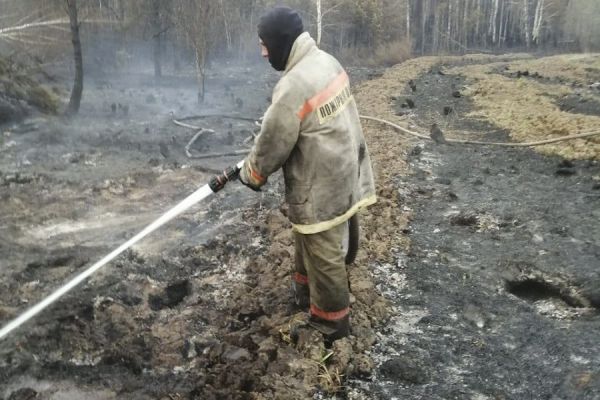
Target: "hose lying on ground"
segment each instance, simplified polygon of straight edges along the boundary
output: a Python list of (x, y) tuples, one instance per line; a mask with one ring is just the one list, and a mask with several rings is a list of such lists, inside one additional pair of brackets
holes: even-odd
[[(513, 147), (530, 147), (577, 139), (600, 135), (600, 131), (586, 132), (572, 135), (532, 142), (491, 142), (455, 139), (444, 138), (445, 142), (452, 143), (483, 145)], [(428, 135), (412, 131), (399, 125), (384, 119), (364, 115), (360, 115), (360, 119), (374, 121), (382, 123), (415, 137), (431, 140), (432, 138)], [(192, 129), (200, 129), (202, 128), (180, 122), (184, 120), (212, 117), (220, 117), (244, 120), (253, 121), (257, 119), (239, 116), (215, 115), (199, 115), (182, 118), (178, 120), (173, 119), (174, 124)], [(220, 155), (209, 155), (205, 158), (217, 157)]]
[[(183, 127), (196, 130), (196, 133), (185, 147), (185, 152), (187, 157), (190, 158), (202, 159), (223, 157), (232, 156), (245, 155), (249, 153), (249, 150), (236, 150), (224, 153), (213, 153), (197, 155), (192, 154), (190, 150), (196, 140), (205, 134), (214, 134), (215, 130), (202, 128), (197, 126), (181, 122), (182, 120), (186, 120), (210, 117), (225, 117), (227, 118), (244, 120), (256, 122), (256, 119), (246, 117), (236, 116), (214, 115), (206, 115), (204, 116), (200, 115), (198, 116), (193, 116), (180, 119), (172, 119), (172, 122), (177, 125)], [(247, 140), (254, 137), (251, 135)]]
[[(471, 144), (482, 145), (500, 146), (511, 147), (529, 147), (543, 145), (557, 142), (589, 137), (596, 135), (600, 135), (600, 131), (589, 132), (549, 139), (540, 141), (520, 143), (504, 142), (489, 142), (453, 139), (445, 138), (445, 141), (449, 143)], [(370, 116), (360, 115), (361, 119), (374, 121), (382, 123), (413, 136), (424, 139), (432, 140), (430, 136), (415, 132), (396, 124), (386, 120)]]

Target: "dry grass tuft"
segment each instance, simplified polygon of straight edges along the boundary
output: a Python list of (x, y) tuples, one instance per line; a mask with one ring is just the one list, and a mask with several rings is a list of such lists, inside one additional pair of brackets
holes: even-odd
[(328, 361), (330, 357), (335, 353), (330, 351), (322, 355), (321, 359), (318, 361), (314, 361), (317, 366), (319, 370), (318, 378), (319, 378), (321, 386), (325, 389), (325, 391), (331, 394), (338, 392), (343, 388), (343, 380), (344, 374), (341, 373), (338, 368), (334, 366), (328, 367)]
[[(471, 97), (478, 109), (468, 115), (472, 117), (485, 118), (491, 123), (508, 131), (513, 139), (520, 142), (534, 141), (587, 132), (600, 131), (600, 117), (591, 115), (578, 114), (562, 111), (555, 102), (557, 98), (575, 93), (574, 89), (562, 84), (542, 83), (532, 79), (520, 78), (509, 78), (493, 72), (499, 64), (489, 64), (458, 67), (448, 71), (466, 76), (469, 81), (469, 86), (465, 93)], [(510, 70), (526, 69), (531, 72), (535, 71), (547, 77), (552, 70), (555, 76), (574, 81), (584, 79), (584, 74), (588, 73), (589, 57), (560, 56), (540, 60), (520, 61), (509, 65)], [(558, 155), (570, 159), (600, 159), (600, 136), (539, 146), (534, 149), (542, 153)], [(534, 67), (543, 65), (548, 68), (538, 70)]]
[(600, 54), (571, 54), (567, 55), (561, 55), (548, 57), (520, 62), (510, 63), (510, 70), (515, 71), (522, 70), (526, 70), (532, 73), (536, 72), (543, 77), (557, 79), (563, 79), (574, 83), (586, 85), (600, 80)]

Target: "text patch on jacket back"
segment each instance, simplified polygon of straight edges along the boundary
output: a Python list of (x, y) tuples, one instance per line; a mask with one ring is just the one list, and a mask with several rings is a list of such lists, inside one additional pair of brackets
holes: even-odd
[(342, 71), (326, 88), (310, 99), (306, 101), (302, 108), (298, 113), (298, 118), (303, 119), (314, 110), (317, 114), (318, 120), (321, 125), (335, 117), (344, 110), (346, 106), (353, 98), (350, 88), (348, 76), (345, 71)]

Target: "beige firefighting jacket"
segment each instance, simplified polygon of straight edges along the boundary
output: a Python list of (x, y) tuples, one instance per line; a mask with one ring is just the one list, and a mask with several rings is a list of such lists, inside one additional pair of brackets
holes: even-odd
[(348, 76), (337, 60), (317, 47), (315, 42), (306, 31), (296, 39), (292, 48), (284, 74), (274, 89), (271, 104), (264, 116), (261, 131), (245, 163), (243, 174), (254, 186), (262, 186), (273, 172), (283, 167), (288, 215), (295, 231), (305, 234), (310, 234), (325, 231), (347, 220), (359, 210), (376, 202), (373, 174), (368, 151), (363, 135), (356, 105), (350, 89)]

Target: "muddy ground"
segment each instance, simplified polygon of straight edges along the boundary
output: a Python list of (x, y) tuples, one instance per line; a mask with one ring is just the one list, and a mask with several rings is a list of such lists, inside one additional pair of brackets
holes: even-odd
[[(597, 339), (600, 301), (599, 163), (593, 160), (566, 161), (529, 150), (433, 144), (412, 139), (370, 122), (364, 126), (378, 179), (379, 203), (362, 216), (363, 244), (356, 263), (349, 268), (353, 299), (353, 336), (326, 349), (317, 334), (290, 335), (291, 326), (307, 317), (305, 312), (290, 307), (289, 274), (293, 260), (293, 245), (281, 201), (281, 179), (274, 176), (266, 190), (257, 195), (236, 183), (157, 232), (0, 344), (0, 399), (111, 399), (276, 398), (589, 399), (600, 398), (600, 346)], [(95, 77), (87, 82), (81, 115), (72, 121), (43, 117), (2, 128), (0, 234), (0, 321), (5, 322), (64, 282), (70, 275), (103, 256), (210, 178), (209, 171), (233, 164), (241, 157), (190, 160), (183, 149), (197, 131), (173, 125), (172, 116), (213, 115), (259, 117), (278, 77), (263, 67), (228, 67), (209, 75), (206, 103), (199, 106), (191, 77), (172, 77), (156, 84), (148, 71), (121, 77)], [(397, 78), (393, 98), (376, 85), (390, 86), (380, 71), (351, 70), (355, 82), (369, 80), (355, 89), (363, 114), (401, 114), (417, 127), (439, 122), (444, 130), (467, 130), (483, 140), (509, 140), (508, 133), (484, 120), (464, 116), (475, 107), (467, 96), (452, 96), (467, 78), (430, 68), (413, 69), (416, 92)], [(193, 154), (244, 149), (255, 127), (252, 121), (236, 118), (212, 117), (186, 120), (190, 124), (215, 130), (194, 143)], [(457, 61), (460, 65), (486, 62), (475, 59)], [(453, 110), (440, 121), (445, 106)], [(424, 64), (436, 66), (439, 60), (426, 60)], [(406, 107), (409, 96), (416, 107)]]

